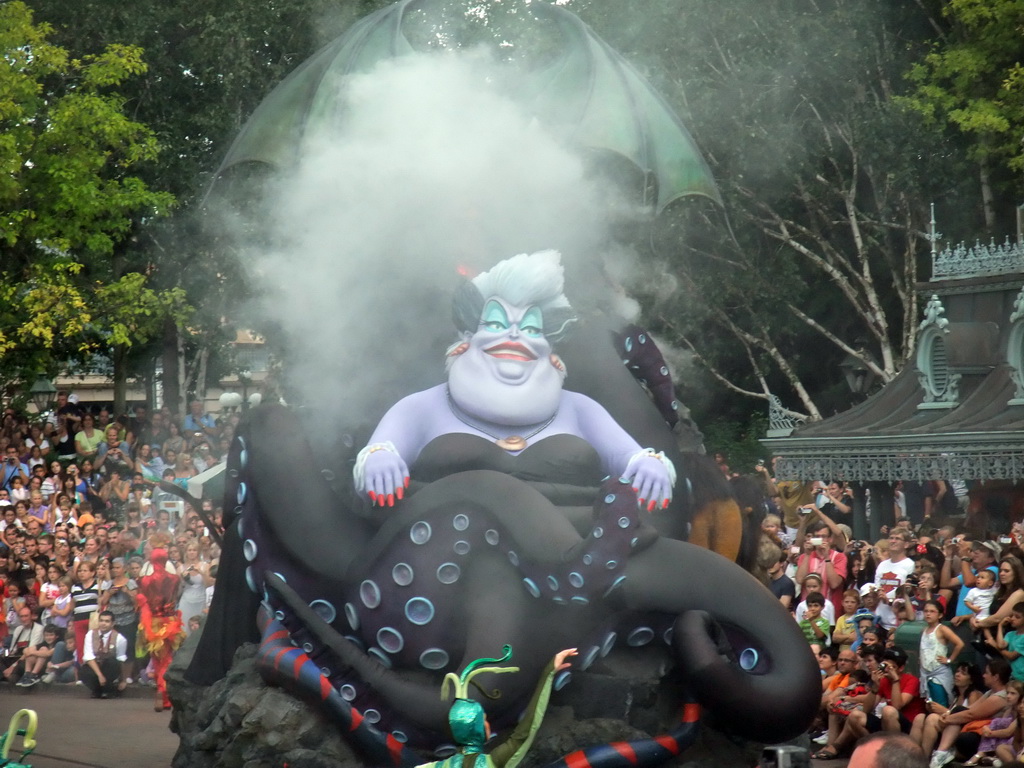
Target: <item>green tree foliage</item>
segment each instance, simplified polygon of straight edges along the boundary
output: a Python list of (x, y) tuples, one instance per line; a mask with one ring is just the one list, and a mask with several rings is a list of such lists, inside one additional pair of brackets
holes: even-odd
[[(612, 44), (641, 66), (682, 116), (707, 157), (721, 187), (732, 233), (716, 212), (671, 210), (655, 228), (652, 261), (661, 264), (664, 276), (647, 287), (648, 324), (693, 354), (715, 381), (734, 392), (766, 400), (775, 393), (794, 411), (817, 419), (850, 404), (840, 365), (847, 355), (871, 369), (882, 383), (895, 377), (911, 351), (918, 314), (916, 282), (926, 278), (928, 202), (941, 199), (940, 217), (978, 209), (962, 182), (963, 158), (954, 142), (896, 99), (909, 88), (904, 73), (924, 52), (934, 32), (919, 5), (911, 2), (828, 0), (762, 3), (740, 0), (679, 4), (644, 0), (624, 6), (583, 0), (571, 4)], [(709, 378), (697, 375), (686, 399), (696, 406)], [(942, 223), (946, 232), (958, 228), (947, 218)]]
[(943, 15), (949, 27), (933, 50), (911, 69), (911, 77), (918, 87), (909, 102), (930, 118), (948, 122), (972, 138), (972, 154), (979, 159), (989, 159), (1005, 164), (1018, 174), (1024, 171), (1024, 147), (1021, 142), (1021, 127), (1024, 123), (1024, 3), (1020, 0), (951, 0), (943, 6)]
[(128, 346), (146, 341), (147, 334), (134, 318), (144, 305), (107, 299), (130, 291), (138, 301), (148, 297), (166, 306), (180, 306), (180, 296), (155, 296), (144, 275), (121, 269), (121, 246), (142, 219), (167, 213), (174, 201), (170, 194), (153, 190), (133, 172), (141, 163), (154, 161), (159, 147), (150, 129), (125, 115), (123, 98), (115, 89), (129, 79), (146, 73), (140, 48), (112, 44), (99, 53), (76, 57), (51, 42), (52, 28), (34, 23), (32, 13), (22, 1), (0, 3), (0, 168), (0, 240), (3, 244), (3, 260), (0, 264), (0, 361), (8, 381), (29, 379), (42, 371), (53, 373), (64, 361), (82, 359), (113, 344)]

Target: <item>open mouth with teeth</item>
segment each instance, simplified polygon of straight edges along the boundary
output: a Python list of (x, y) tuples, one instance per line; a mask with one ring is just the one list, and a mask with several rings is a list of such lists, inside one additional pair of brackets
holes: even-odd
[(536, 360), (537, 356), (527, 347), (521, 343), (513, 342), (504, 342), (483, 350), (488, 354), (499, 359), (514, 360), (525, 362), (530, 362)]

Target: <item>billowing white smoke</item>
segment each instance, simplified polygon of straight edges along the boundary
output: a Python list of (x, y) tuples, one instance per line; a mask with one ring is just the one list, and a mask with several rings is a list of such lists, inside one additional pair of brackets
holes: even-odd
[[(482, 52), (414, 55), (384, 63), (374, 71), (337, 84), (342, 104), (334, 125), (307, 140), (297, 170), (276, 187), (268, 215), (274, 248), (260, 247), (246, 258), (255, 267), (263, 317), (281, 323), (295, 352), (289, 361), (289, 378), (308, 405), (321, 409), (331, 425), (373, 420), (398, 396), (442, 380), (444, 347), (454, 339), (449, 302), (460, 264), (480, 272), (506, 256), (548, 248), (561, 250), (570, 275), (598, 275), (606, 239), (599, 193), (586, 178), (580, 158), (554, 140), (530, 115), (502, 92), (506, 73)], [(591, 260), (592, 269), (572, 269), (579, 260)], [(573, 300), (571, 281), (565, 293)]]

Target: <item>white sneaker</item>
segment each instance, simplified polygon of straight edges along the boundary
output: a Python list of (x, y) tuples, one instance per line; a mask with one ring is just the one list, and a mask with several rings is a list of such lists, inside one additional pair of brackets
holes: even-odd
[(820, 735), (810, 740), (815, 744), (823, 746), (828, 744), (829, 737), (827, 731)]
[(952, 751), (948, 750), (936, 750), (933, 754), (928, 768), (942, 768), (954, 759), (954, 755)]

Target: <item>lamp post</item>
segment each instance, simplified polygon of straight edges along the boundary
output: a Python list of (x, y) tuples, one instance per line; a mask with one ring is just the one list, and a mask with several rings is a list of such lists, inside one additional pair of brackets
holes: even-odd
[(47, 410), (57, 391), (56, 388), (50, 380), (40, 375), (33, 384), (29, 391), (30, 396), (38, 414), (42, 414)]
[(865, 354), (862, 347), (858, 351), (862, 355), (859, 357), (848, 353), (840, 365), (847, 383), (852, 393), (861, 396), (866, 396), (874, 384), (876, 376), (873, 370), (865, 363), (863, 358)]

